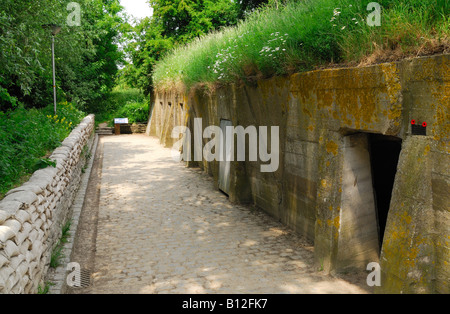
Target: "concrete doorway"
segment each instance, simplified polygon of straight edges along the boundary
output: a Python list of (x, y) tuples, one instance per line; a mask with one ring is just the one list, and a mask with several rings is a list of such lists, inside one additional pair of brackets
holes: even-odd
[(369, 262), (378, 262), (389, 209), (391, 196), (401, 147), (401, 140), (393, 137), (373, 134), (359, 133), (343, 137), (343, 158), (342, 185), (337, 263), (337, 269), (342, 270), (353, 268), (365, 268)]
[(386, 225), (394, 183), (398, 163), (402, 145), (402, 140), (396, 137), (386, 136), (375, 134), (370, 134), (369, 137), (372, 174), (373, 185), (375, 198), (375, 204), (377, 216), (379, 243), (381, 249), (383, 241), (384, 233)]

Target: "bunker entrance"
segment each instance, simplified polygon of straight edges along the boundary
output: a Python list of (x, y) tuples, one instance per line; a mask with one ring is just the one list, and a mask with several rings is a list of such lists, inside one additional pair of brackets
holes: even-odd
[(374, 196), (377, 218), (379, 241), (380, 249), (382, 244), (389, 210), (397, 167), (402, 144), (402, 140), (396, 137), (386, 136), (375, 134), (369, 134), (369, 146), (371, 162)]
[(364, 267), (370, 262), (377, 261), (380, 253), (390, 204), (401, 146), (401, 140), (393, 137), (364, 133), (356, 133), (344, 137), (342, 150), (343, 154), (342, 190), (340, 212), (339, 238), (337, 258), (337, 269), (343, 269), (351, 267)]

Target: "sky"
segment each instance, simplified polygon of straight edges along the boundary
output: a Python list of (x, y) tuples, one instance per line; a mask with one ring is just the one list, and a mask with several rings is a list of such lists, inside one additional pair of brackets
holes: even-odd
[(141, 18), (152, 15), (152, 10), (147, 2), (147, 0), (120, 0), (120, 4), (124, 7), (125, 7), (125, 10), (128, 14), (133, 16), (137, 18)]

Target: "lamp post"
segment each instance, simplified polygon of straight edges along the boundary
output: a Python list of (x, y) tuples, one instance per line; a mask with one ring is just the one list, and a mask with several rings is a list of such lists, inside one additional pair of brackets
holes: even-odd
[(61, 30), (61, 26), (59, 26), (55, 24), (48, 24), (41, 26), (45, 29), (49, 29), (51, 30), (52, 38), (52, 58), (53, 78), (53, 84), (54, 104), (54, 112), (55, 116), (57, 112), (57, 105), (56, 88), (56, 84), (55, 63), (55, 50), (54, 45), (55, 41), (55, 37)]

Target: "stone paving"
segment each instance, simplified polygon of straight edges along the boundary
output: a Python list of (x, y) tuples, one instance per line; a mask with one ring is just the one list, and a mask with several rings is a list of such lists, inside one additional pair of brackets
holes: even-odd
[(103, 162), (97, 231), (95, 261), (92, 286), (83, 290), (87, 293), (140, 293), (163, 294), (192, 293), (196, 294), (251, 293), (263, 294), (282, 293), (368, 293), (363, 287), (321, 273), (313, 265), (313, 248), (310, 243), (292, 233), (282, 225), (259, 210), (230, 203), (226, 196), (214, 188), (212, 178), (198, 169), (185, 168), (183, 164), (172, 161), (171, 150), (160, 147), (158, 139), (142, 135), (102, 136), (100, 143), (103, 147)]

